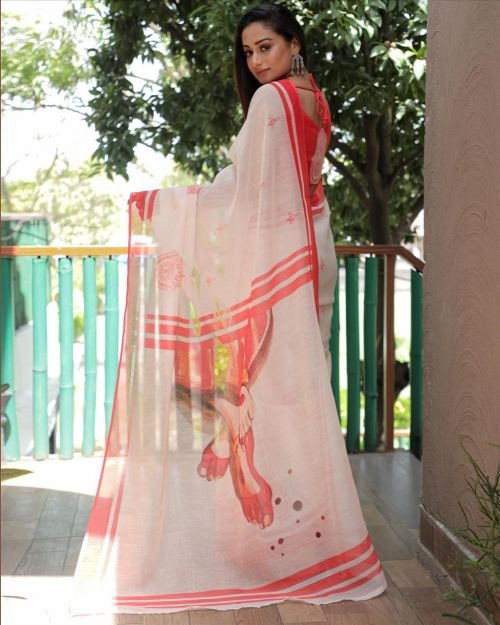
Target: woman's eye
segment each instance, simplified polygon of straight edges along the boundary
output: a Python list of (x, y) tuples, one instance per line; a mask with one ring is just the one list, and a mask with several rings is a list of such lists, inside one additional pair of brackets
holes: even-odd
[(249, 57), (251, 56), (251, 51), (247, 50), (245, 51), (244, 52), (244, 56), (248, 58)]
[(261, 50), (261, 52), (265, 52), (269, 50), (270, 46), (266, 45), (265, 45), (260, 48)]

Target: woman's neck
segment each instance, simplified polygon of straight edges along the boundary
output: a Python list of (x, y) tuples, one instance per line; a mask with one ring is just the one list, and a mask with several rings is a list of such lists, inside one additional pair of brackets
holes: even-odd
[(311, 88), (311, 74), (306, 70), (303, 76), (285, 76), (291, 81), (298, 86), (307, 87)]

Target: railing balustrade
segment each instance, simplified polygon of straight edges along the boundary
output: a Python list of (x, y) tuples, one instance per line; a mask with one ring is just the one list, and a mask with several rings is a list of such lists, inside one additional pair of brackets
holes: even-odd
[[(74, 451), (74, 373), (73, 354), (74, 332), (73, 297), (73, 271), (75, 259), (82, 258), (83, 268), (84, 326), (84, 389), (82, 455), (93, 456), (96, 443), (96, 407), (97, 357), (96, 321), (97, 317), (96, 259), (104, 260), (104, 317), (105, 329), (104, 352), (104, 407), (105, 433), (109, 428), (118, 363), (119, 337), (119, 311), (118, 256), (127, 255), (127, 247), (90, 246), (86, 247), (25, 246), (11, 247), (4, 246), (1, 251), (2, 287), (2, 383), (8, 383), (13, 396), (6, 409), (5, 454), (6, 460), (15, 460), (21, 456), (16, 412), (14, 366), (15, 337), (14, 333), (13, 264), (16, 256), (32, 256), (33, 280), (33, 457), (42, 460), (49, 455), (49, 427), (47, 405), (47, 354), (55, 346), (47, 344), (47, 292), (49, 259), (57, 259), (60, 357), (60, 372), (58, 397), (59, 457), (72, 458)], [(384, 450), (392, 450), (394, 437), (395, 361), (394, 320), (395, 266), (397, 256), (411, 264), (411, 347), (410, 351), (411, 393), (410, 451), (420, 457), (422, 424), (422, 273), (425, 263), (400, 246), (340, 246), (336, 248), (338, 257), (342, 259), (345, 273), (347, 384), (347, 420), (346, 445), (349, 452), (359, 451), (362, 436), (364, 451), (376, 451), (378, 434), (377, 397), (377, 323), (378, 297), (384, 297), (384, 384)], [(332, 388), (340, 411), (340, 322), (339, 285), (337, 280), (330, 347), (332, 358)], [(360, 256), (364, 258), (363, 367), (360, 358), (359, 275)], [(382, 294), (378, 292), (379, 262), (384, 262), (385, 285)], [(361, 371), (363, 371), (364, 413), (363, 435), (361, 431)]]

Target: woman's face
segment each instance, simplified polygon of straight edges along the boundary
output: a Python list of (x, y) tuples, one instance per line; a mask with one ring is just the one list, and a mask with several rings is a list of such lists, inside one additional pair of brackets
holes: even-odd
[(242, 44), (248, 67), (253, 76), (262, 84), (266, 84), (284, 77), (290, 71), (292, 55), (298, 52), (300, 48), (295, 39), (289, 42), (282, 36), (278, 34), (263, 22), (253, 22), (242, 31)]

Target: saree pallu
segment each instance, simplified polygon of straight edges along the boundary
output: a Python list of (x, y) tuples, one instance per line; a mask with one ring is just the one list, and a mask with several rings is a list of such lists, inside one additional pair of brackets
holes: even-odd
[(362, 518), (329, 381), (328, 341), (336, 266), (327, 205), (311, 206), (300, 100), (288, 80), (259, 87), (252, 100), (248, 117), (230, 150), (231, 163), (208, 185), (133, 193), (130, 199), (130, 232), (127, 304), (114, 408), (100, 482), (76, 572), (76, 589), (72, 610), (75, 615), (110, 611), (127, 613), (168, 612), (199, 608), (234, 609), (295, 599), (314, 603), (371, 598), (385, 590), (385, 579)]

